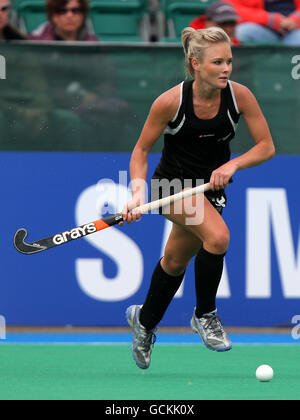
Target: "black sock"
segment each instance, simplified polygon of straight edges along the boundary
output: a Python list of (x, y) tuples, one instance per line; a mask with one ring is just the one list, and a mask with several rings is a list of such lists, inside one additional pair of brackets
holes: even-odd
[(140, 323), (148, 330), (152, 330), (157, 326), (162, 319), (168, 307), (179, 288), (184, 278), (185, 272), (181, 275), (177, 276), (171, 276), (164, 271), (161, 266), (161, 262), (159, 262), (153, 273), (150, 288), (147, 295), (146, 300), (140, 312)]
[(196, 313), (196, 318), (201, 318), (205, 314), (209, 313), (216, 310), (216, 299), (217, 293), (221, 280), (224, 267), (224, 258), (226, 254), (221, 255), (211, 254), (202, 247), (195, 260), (195, 274), (196, 296), (197, 300)]

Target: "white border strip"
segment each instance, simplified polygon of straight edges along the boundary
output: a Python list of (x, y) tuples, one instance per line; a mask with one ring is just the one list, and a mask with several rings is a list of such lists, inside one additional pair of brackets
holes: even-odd
[(228, 80), (228, 82), (231, 92), (234, 104), (236, 112), (239, 114), (240, 114), (240, 113), (237, 103), (233, 87), (230, 80), (229, 82)]
[(182, 105), (183, 99), (183, 90), (184, 82), (182, 82), (181, 85), (180, 91), (181, 89), (180, 97), (180, 101), (178, 109), (176, 114), (172, 121), (171, 121), (172, 123), (175, 122), (178, 117), (180, 109)]

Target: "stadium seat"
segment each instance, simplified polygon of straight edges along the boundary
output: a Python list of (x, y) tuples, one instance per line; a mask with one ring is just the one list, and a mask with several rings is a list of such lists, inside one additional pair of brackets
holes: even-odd
[(16, 11), (18, 20), (18, 24), (23, 31), (29, 33), (33, 31), (41, 24), (47, 21), (45, 6), (45, 0), (14, 0), (14, 7)]
[(182, 31), (185, 27), (189, 26), (190, 22), (198, 16), (205, 13), (207, 8), (214, 0), (161, 0), (160, 25), (160, 36), (161, 40), (166, 39), (164, 40), (171, 39), (180, 41)]
[(94, 31), (101, 41), (130, 41), (134, 42), (139, 41), (149, 41), (150, 37), (150, 20), (147, 5), (147, 0), (92, 0), (90, 4), (91, 8), (90, 17), (92, 23), (94, 27)]

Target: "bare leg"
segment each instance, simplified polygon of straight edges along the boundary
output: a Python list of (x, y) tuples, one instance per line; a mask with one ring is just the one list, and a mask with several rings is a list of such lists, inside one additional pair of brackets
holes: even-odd
[(140, 321), (147, 329), (153, 329), (160, 321), (181, 284), (186, 268), (193, 257), (198, 254), (203, 247), (207, 247), (206, 252), (213, 255), (209, 260), (208, 266), (213, 274), (206, 268), (206, 271), (209, 273), (208, 278), (200, 279), (196, 279), (197, 288), (196, 286), (197, 295), (202, 291), (198, 284), (199, 283), (207, 286), (209, 290), (206, 290), (204, 296), (211, 294), (215, 295), (215, 290), (219, 284), (221, 276), (219, 269), (217, 274), (214, 274), (214, 258), (222, 259), (227, 249), (229, 240), (229, 233), (226, 225), (222, 218), (205, 197), (204, 206), (203, 223), (198, 225), (187, 225), (186, 221), (190, 214), (175, 214), (174, 206), (171, 207), (170, 212), (166, 217), (173, 222), (173, 227), (168, 241), (166, 247), (164, 256), (156, 268), (153, 275), (150, 288), (145, 302), (141, 310)]

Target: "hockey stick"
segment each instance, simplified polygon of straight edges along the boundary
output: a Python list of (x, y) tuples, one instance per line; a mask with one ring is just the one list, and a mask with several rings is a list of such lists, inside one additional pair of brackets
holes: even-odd
[[(61, 233), (32, 243), (24, 242), (28, 235), (27, 229), (22, 228), (17, 231), (14, 237), (14, 246), (19, 252), (28, 255), (38, 253), (49, 249), (72, 241), (79, 238), (95, 233), (124, 221), (122, 213), (117, 213), (117, 214), (101, 219)], [(210, 190), (210, 184), (208, 183), (192, 189), (186, 190), (177, 194), (160, 199), (135, 208), (136, 211), (145, 214), (176, 202), (206, 191)]]

